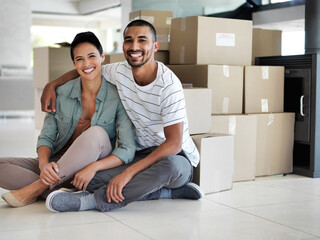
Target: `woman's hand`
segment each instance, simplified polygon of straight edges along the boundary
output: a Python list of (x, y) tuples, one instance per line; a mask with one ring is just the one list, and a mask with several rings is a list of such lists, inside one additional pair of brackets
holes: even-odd
[(89, 183), (94, 176), (96, 172), (95, 167), (94, 169), (93, 164), (89, 164), (89, 165), (81, 170), (77, 173), (75, 174), (74, 178), (71, 183), (73, 185), (79, 190), (86, 190), (87, 187)]
[(51, 185), (59, 183), (61, 180), (61, 179), (57, 174), (59, 171), (58, 165), (54, 162), (51, 162), (44, 165), (41, 170), (40, 177), (40, 178), (43, 183), (47, 185)]

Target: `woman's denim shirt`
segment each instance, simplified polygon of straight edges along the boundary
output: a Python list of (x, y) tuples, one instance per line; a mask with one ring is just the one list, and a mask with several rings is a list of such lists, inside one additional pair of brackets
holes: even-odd
[[(116, 87), (108, 82), (104, 79), (102, 79), (102, 83), (96, 98), (95, 112), (91, 121), (91, 126), (100, 126), (108, 133), (113, 150), (111, 154), (118, 156), (125, 164), (131, 162), (134, 156), (136, 148), (133, 126), (120, 100)], [(51, 156), (55, 155), (68, 141), (72, 135), (77, 125), (81, 115), (82, 110), (81, 101), (81, 82), (80, 78), (76, 78), (57, 88), (56, 111), (55, 113), (47, 113), (44, 121), (44, 125), (38, 139), (37, 148), (43, 145), (48, 146), (51, 150)], [(115, 147), (116, 140), (118, 142), (118, 146), (116, 149)]]

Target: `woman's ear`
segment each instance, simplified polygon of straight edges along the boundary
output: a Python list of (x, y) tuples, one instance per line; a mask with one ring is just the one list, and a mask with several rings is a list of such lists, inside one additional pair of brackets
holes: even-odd
[(104, 62), (105, 58), (105, 54), (103, 52), (101, 55), (101, 64)]

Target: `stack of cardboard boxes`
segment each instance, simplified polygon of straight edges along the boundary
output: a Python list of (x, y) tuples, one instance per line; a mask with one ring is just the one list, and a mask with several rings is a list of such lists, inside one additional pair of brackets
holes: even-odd
[[(209, 132), (228, 134), (234, 136), (234, 164), (233, 181), (252, 180), (259, 176), (288, 173), (292, 172), (293, 135), (294, 131), (294, 113), (283, 113), (284, 85), (284, 67), (252, 66), (254, 56), (281, 55), (281, 31), (276, 31), (257, 29), (252, 29), (252, 21), (202, 17), (186, 17), (172, 19), (170, 43), (170, 63), (168, 67), (178, 76), (182, 83), (190, 86), (211, 89), (212, 95), (210, 118), (211, 126)], [(202, 180), (201, 175), (201, 167), (204, 161), (214, 161), (216, 156), (213, 152), (209, 159), (204, 159), (201, 152), (200, 171), (200, 187), (202, 182), (211, 181), (211, 185), (217, 184), (208, 178)], [(188, 116), (192, 125), (203, 125), (204, 117), (194, 120)], [(196, 101), (195, 92), (189, 100), (186, 94), (187, 111), (192, 111), (188, 102)], [(214, 173), (213, 167), (209, 170)], [(203, 105), (199, 101), (198, 106)], [(201, 146), (199, 152), (203, 151)]]

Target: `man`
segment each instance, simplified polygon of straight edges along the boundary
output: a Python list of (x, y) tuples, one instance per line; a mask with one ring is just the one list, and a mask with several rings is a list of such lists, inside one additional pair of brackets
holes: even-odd
[[(138, 148), (134, 160), (128, 165), (124, 165), (105, 171), (98, 171), (84, 191), (73, 193), (67, 193), (60, 190), (51, 193), (48, 197), (46, 203), (49, 209), (56, 212), (95, 209), (102, 211), (107, 211), (124, 206), (133, 201), (140, 200), (166, 198), (179, 198), (200, 199), (203, 195), (202, 190), (195, 184), (191, 183), (193, 166), (197, 166), (199, 159), (199, 154), (189, 134), (183, 91), (180, 81), (164, 64), (155, 61), (154, 54), (159, 48), (154, 27), (148, 22), (141, 20), (135, 20), (127, 25), (124, 31), (123, 51), (127, 62), (109, 64), (102, 67), (102, 76), (116, 86), (124, 107), (135, 128), (136, 140)], [(42, 107), (44, 111), (55, 111), (55, 96), (54, 91), (55, 87), (67, 81), (78, 76), (75, 71), (70, 71), (56, 80), (47, 84), (42, 97)], [(90, 74), (90, 66), (87, 67), (86, 74)], [(51, 99), (51, 107), (47, 106)]]

